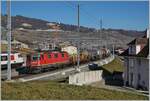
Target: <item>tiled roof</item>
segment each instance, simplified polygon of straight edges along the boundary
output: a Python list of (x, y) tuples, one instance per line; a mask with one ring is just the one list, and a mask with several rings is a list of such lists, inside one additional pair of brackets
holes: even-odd
[(132, 45), (145, 44), (149, 41), (148, 40), (147, 38), (137, 38), (135, 39), (126, 45)]
[(143, 57), (147, 58), (149, 54), (149, 43), (147, 43), (147, 45), (137, 54), (133, 55), (129, 54), (129, 48), (123, 52), (120, 56), (130, 56), (139, 57)]
[(148, 57), (149, 53), (149, 42), (137, 55), (137, 57)]

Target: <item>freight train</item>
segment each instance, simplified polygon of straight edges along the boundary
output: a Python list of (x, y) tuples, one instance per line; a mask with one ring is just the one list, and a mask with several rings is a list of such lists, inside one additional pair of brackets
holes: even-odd
[[(58, 69), (71, 66), (77, 64), (77, 56), (76, 54), (72, 55), (71, 56), (68, 52), (62, 51), (41, 51), (37, 52), (31, 53), (27, 55), (26, 64), (26, 66), (25, 67), (21, 67), (20, 69), (20, 67), (16, 69), (18, 72), (22, 74), (23, 73), (39, 73), (45, 71), (56, 69)], [(81, 63), (86, 63), (92, 60), (93, 60), (93, 58), (89, 52), (87, 51), (81, 51), (80, 54), (80, 63), (83, 64)], [(99, 58), (99, 56), (95, 56), (94, 59), (94, 60), (98, 60)]]

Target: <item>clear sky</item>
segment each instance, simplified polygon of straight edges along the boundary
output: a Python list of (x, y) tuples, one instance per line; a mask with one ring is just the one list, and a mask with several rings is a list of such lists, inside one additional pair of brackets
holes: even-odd
[[(52, 22), (54, 21), (63, 23), (68, 24), (77, 24), (77, 5), (79, 2), (80, 6), (80, 24), (83, 26), (97, 28), (100, 26), (99, 21), (101, 18), (103, 21), (103, 28), (112, 28), (119, 29), (138, 30), (144, 30), (148, 28), (149, 20), (149, 8), (148, 1), (99, 1), (75, 1), (73, 2), (63, 1), (17, 1), (12, 1), (12, 10), (11, 8), (12, 15), (21, 15), (29, 17), (42, 19), (45, 20)], [(2, 3), (2, 14), (6, 14), (6, 3), (4, 0)]]

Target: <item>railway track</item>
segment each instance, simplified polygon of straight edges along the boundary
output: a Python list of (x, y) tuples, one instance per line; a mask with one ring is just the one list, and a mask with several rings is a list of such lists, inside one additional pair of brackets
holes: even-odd
[[(64, 78), (68, 76), (77, 72), (76, 69), (75, 71), (76, 66), (69, 66), (62, 69), (56, 69), (51, 71), (47, 71), (37, 74), (23, 74), (16, 76), (12, 76), (12, 79), (15, 80), (20, 80), (24, 82), (29, 81), (35, 80), (39, 80), (40, 78), (40, 80), (45, 78), (48, 79), (52, 80), (62, 78)], [(80, 67), (81, 71), (87, 71), (89, 70), (88, 68), (88, 64), (91, 62), (87, 62), (89, 63), (81, 64)], [(104, 64), (109, 62), (105, 62), (105, 59), (103, 60), (93, 61), (93, 63), (100, 64), (100, 65), (104, 65)], [(110, 58), (109, 56), (108, 58)]]

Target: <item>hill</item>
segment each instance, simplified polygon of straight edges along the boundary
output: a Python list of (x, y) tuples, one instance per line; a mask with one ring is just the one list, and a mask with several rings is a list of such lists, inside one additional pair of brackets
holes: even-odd
[(114, 100), (142, 100), (147, 99), (148, 101), (148, 97), (132, 93), (126, 92), (116, 91), (99, 88), (96, 88), (88, 86), (77, 86), (65, 84), (60, 84), (55, 82), (45, 81), (31, 81), (33, 82), (17, 83), (10, 83), (2, 82), (2, 87), (1, 92), (2, 90), (1, 97), (2, 95), (2, 100), (40, 100), (78, 100), (107, 100), (105, 99)]
[[(107, 42), (108, 46), (108, 47), (112, 47), (113, 44), (117, 45), (115, 46), (120, 46), (126, 48), (127, 46), (125, 45), (136, 37), (138, 37), (143, 36), (145, 32), (143, 31), (134, 31), (118, 29), (102, 29), (102, 31), (100, 32), (93, 28), (89, 28), (81, 26), (80, 29), (80, 33), (77, 32), (77, 28), (79, 28), (75, 25), (71, 25), (67, 24), (59, 23), (60, 26), (62, 31), (58, 32), (52, 31), (48, 31), (48, 29), (50, 29), (48, 25), (50, 23), (57, 23), (55, 22), (51, 22), (39, 19), (26, 17), (18, 15), (14, 16), (12, 16), (12, 37), (16, 38), (15, 39), (25, 43), (30, 44), (37, 41), (40, 43), (44, 41), (51, 43), (53, 39), (57, 32), (57, 37), (59, 41), (64, 42), (64, 41), (68, 41), (76, 45), (77, 39), (79, 39), (80, 37), (81, 42), (81, 46), (83, 46), (83, 48), (90, 48), (93, 46), (104, 46)], [(3, 29), (6, 29), (6, 15), (1, 15), (2, 17), (2, 25)], [(6, 30), (2, 30), (2, 39), (5, 39), (6, 41)], [(17, 29), (22, 28), (26, 30), (19, 30)], [(40, 30), (42, 31), (39, 31)]]
[[(50, 23), (59, 24), (62, 30), (67, 31), (77, 31), (78, 27), (76, 25), (62, 24), (64, 23), (51, 22), (39, 19), (26, 17), (19, 15), (15, 15), (17, 16), (12, 16), (12, 27), (13, 29), (20, 28), (32, 29), (34, 30), (36, 29), (40, 29), (44, 30), (49, 29), (48, 23)], [(88, 32), (95, 31), (95, 29), (93, 28), (89, 28), (81, 26), (80, 28), (81, 30), (79, 31), (84, 32)], [(7, 15), (1, 15), (2, 19), (1, 18), (2, 22), (2, 26), (5, 27), (6, 27), (7, 21)], [(29, 28), (24, 26), (23, 26), (23, 22), (24, 23), (32, 25), (33, 26)]]
[[(78, 27), (79, 26), (67, 24), (54, 22), (47, 21), (35, 18), (31, 18), (19, 15), (15, 15), (17, 16), (12, 16), (12, 27), (13, 29), (18, 28), (23, 28), (21, 27), (28, 29), (40, 29), (44, 30), (49, 29), (49, 26), (46, 24), (50, 23), (59, 24), (62, 30), (67, 31), (77, 31)], [(121, 34), (129, 36), (135, 37), (143, 35), (144, 31), (137, 31), (131, 30), (115, 29), (102, 29), (105, 31), (116, 31), (120, 33)], [(93, 28), (83, 27), (85, 26), (80, 26), (80, 32), (96, 32), (97, 30)], [(2, 26), (6, 28), (7, 21), (6, 17), (7, 19), (7, 15), (1, 15), (2, 25)], [(32, 27), (28, 28), (22, 25), (24, 23), (32, 25)]]

